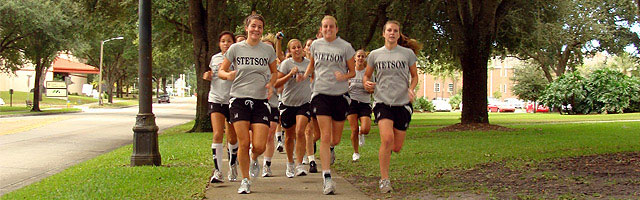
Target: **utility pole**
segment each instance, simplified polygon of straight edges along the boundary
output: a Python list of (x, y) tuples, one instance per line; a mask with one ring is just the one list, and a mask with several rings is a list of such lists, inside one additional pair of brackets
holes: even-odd
[(131, 158), (131, 166), (152, 165), (158, 166), (161, 165), (161, 158), (158, 145), (158, 127), (155, 122), (155, 116), (152, 111), (152, 68), (151, 15), (151, 0), (139, 0), (139, 61), (140, 65), (139, 70), (139, 112), (136, 118), (136, 123), (133, 128), (134, 135), (133, 146), (133, 150)]

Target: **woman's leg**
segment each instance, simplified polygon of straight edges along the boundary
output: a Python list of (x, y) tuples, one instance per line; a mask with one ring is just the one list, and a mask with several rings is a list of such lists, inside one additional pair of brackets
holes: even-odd
[(355, 155), (356, 154), (359, 154), (359, 139), (358, 135), (359, 135), (358, 121), (357, 114), (351, 114), (347, 116), (347, 119), (349, 123), (351, 131), (351, 135), (350, 140), (351, 138), (351, 144), (354, 150)]
[(295, 154), (296, 152), (296, 164), (299, 165), (301, 164), (305, 154), (306, 146), (305, 130), (307, 125), (309, 121), (309, 117), (302, 115), (297, 115), (296, 118), (295, 132), (297, 140), (295, 145), (296, 149)]
[(381, 143), (379, 151), (379, 163), (380, 167), (381, 179), (389, 179), (389, 168), (391, 151), (393, 150), (395, 142), (394, 134), (393, 121), (389, 119), (384, 118), (379, 120), (378, 123), (379, 130), (381, 139)]
[(250, 144), (249, 125), (250, 127), (249, 121), (238, 121), (233, 123), (234, 128), (238, 139), (239, 148), (238, 146), (238, 160), (242, 174), (243, 178), (250, 179), (249, 172), (249, 166), (250, 162), (249, 153), (249, 142)]
[(332, 120), (331, 116), (323, 115), (318, 115), (316, 116), (318, 123), (318, 127), (320, 130), (320, 136), (321, 140), (320, 147), (320, 155), (322, 166), (322, 171), (325, 172), (330, 171), (331, 159), (331, 152), (330, 148), (332, 143)]

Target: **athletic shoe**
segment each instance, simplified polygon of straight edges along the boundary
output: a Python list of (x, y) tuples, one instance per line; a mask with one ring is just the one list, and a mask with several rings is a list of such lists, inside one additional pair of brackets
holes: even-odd
[(352, 156), (352, 158), (354, 162), (359, 160), (360, 158), (360, 154), (358, 153), (354, 153)]
[(257, 177), (260, 172), (260, 168), (257, 161), (251, 161), (250, 170), (250, 176), (253, 178)]
[(278, 152), (281, 153), (283, 153), (284, 149), (283, 144), (284, 146), (283, 142), (279, 141), (281, 142), (278, 142), (277, 147), (276, 147)]
[(303, 156), (302, 166), (303, 165), (308, 165), (309, 163), (308, 157), (307, 156)]
[(292, 163), (287, 163), (286, 173), (285, 173), (288, 178), (293, 178), (295, 174), (294, 169), (294, 164)]
[(381, 193), (390, 193), (392, 190), (391, 183), (390, 185), (390, 180), (388, 179), (381, 179), (379, 183), (380, 183), (380, 184), (379, 188)]
[(228, 179), (230, 182), (234, 182), (237, 181), (237, 174), (238, 176), (237, 168), (238, 164), (232, 164), (234, 165), (230, 165), (230, 171), (229, 169)]
[(270, 166), (269, 166), (265, 164), (263, 166), (262, 173), (262, 177), (268, 177), (272, 176), (272, 172), (271, 171)]
[(297, 167), (296, 165), (296, 171), (295, 175), (298, 176), (306, 176), (308, 173), (305, 168), (306, 167), (302, 165), (298, 165)]
[(328, 177), (324, 179), (323, 188), (323, 194), (327, 195), (336, 193), (335, 192), (335, 184), (330, 177)]
[(210, 179), (210, 183), (220, 183), (224, 182), (222, 180), (222, 174), (219, 170), (215, 169), (214, 170), (212, 173), (212, 175)]
[(318, 172), (316, 162), (314, 161), (310, 161), (309, 166), (310, 166), (309, 168), (309, 172), (312, 173), (316, 173)]
[(336, 157), (335, 156), (335, 149), (331, 149), (331, 164), (332, 166), (335, 162)]
[(365, 139), (364, 134), (360, 134), (358, 135), (359, 141), (359, 146), (364, 146), (365, 142)]
[(238, 194), (250, 194), (250, 187), (251, 181), (246, 178), (245, 177), (242, 181), (240, 186), (238, 190)]

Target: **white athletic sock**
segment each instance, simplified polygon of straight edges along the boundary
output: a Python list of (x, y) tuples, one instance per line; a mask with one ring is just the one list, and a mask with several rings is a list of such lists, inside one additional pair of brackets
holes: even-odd
[(331, 178), (331, 171), (329, 170), (323, 170), (322, 172), (323, 176), (323, 180), (325, 180), (327, 178)]
[(212, 143), (212, 152), (213, 156), (214, 164), (215, 169), (220, 170), (219, 166), (222, 162), (223, 152), (223, 144), (221, 143)]
[(308, 156), (309, 162), (314, 161), (315, 163), (315, 155), (310, 155)]

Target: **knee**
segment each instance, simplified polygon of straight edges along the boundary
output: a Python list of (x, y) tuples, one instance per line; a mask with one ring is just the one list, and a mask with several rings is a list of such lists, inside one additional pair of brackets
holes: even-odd
[(403, 146), (394, 146), (394, 148), (392, 150), (393, 152), (398, 153), (401, 151), (402, 147)]
[(365, 135), (369, 133), (370, 129), (369, 127), (363, 127), (360, 129), (360, 133), (362, 134), (366, 134)]
[(241, 140), (236, 143), (238, 143), (238, 147), (244, 149), (248, 149), (250, 145), (248, 140)]
[(340, 139), (341, 138), (337, 137), (333, 139), (331, 145), (332, 146), (336, 146), (340, 143)]
[(381, 147), (384, 147), (386, 149), (393, 149), (394, 147), (394, 143), (392, 139), (383, 139), (381, 142)]
[(265, 145), (254, 145), (252, 149), (253, 153), (260, 154), (262, 154), (265, 150), (266, 149)]

